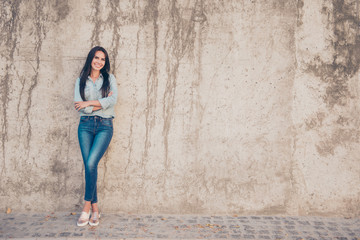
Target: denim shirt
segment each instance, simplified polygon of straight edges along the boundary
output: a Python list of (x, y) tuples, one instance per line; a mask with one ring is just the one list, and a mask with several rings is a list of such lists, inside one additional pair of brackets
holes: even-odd
[[(80, 116), (99, 116), (105, 118), (114, 118), (115, 114), (114, 107), (117, 100), (118, 93), (116, 80), (113, 74), (109, 74), (110, 90), (113, 94), (109, 97), (102, 97), (102, 93), (101, 89), (103, 82), (103, 77), (101, 73), (94, 83), (90, 76), (87, 79), (84, 91), (86, 100), (97, 100), (100, 102), (102, 109), (93, 112), (93, 106), (89, 106), (79, 111)], [(80, 94), (80, 78), (78, 78), (75, 85), (74, 102), (83, 101)]]

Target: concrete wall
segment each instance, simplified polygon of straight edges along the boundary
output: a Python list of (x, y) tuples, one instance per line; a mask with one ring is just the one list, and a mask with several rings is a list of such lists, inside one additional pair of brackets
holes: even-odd
[(111, 56), (112, 71), (118, 80), (119, 93), (112, 144), (99, 165), (99, 201), (103, 211), (146, 213), (326, 215), (360, 216), (360, 150), (359, 146), (360, 104), (359, 65), (360, 61), (359, 0), (269, 0), (205, 0), (134, 0), (120, 1), (54, 0), (12, 1), (0, 0), (0, 63), (0, 117), (1, 130), (0, 147), (0, 207), (10, 207), (17, 211), (62, 211), (79, 210), (83, 202), (84, 182), (82, 161), (77, 138), (78, 113), (73, 109), (73, 90), (75, 81), (91, 47), (102, 44)]

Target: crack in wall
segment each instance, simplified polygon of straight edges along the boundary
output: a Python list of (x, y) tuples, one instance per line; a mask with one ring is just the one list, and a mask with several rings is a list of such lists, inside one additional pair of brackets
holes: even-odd
[[(31, 79), (30, 87), (27, 92), (28, 94), (28, 99), (24, 117), (26, 120), (28, 129), (26, 137), (26, 146), (27, 158), (29, 158), (30, 148), (30, 143), (32, 134), (32, 130), (30, 117), (30, 113), (32, 102), (32, 95), (33, 91), (36, 87), (38, 85), (40, 68), (40, 55), (43, 42), (46, 36), (45, 24), (47, 16), (42, 9), (45, 7), (45, 1), (41, 0), (36, 0), (36, 7), (34, 19), (35, 31), (35, 57), (36, 65), (35, 69), (36, 69), (35, 75)], [(33, 162), (35, 165), (37, 163)]]
[(175, 98), (178, 73), (180, 62), (187, 52), (191, 52), (194, 48), (194, 21), (183, 20), (178, 7), (177, 6), (177, 0), (172, 0), (169, 5), (170, 18), (168, 24), (168, 29), (166, 34), (165, 49), (167, 53), (166, 69), (167, 77), (166, 86), (163, 97), (164, 101), (163, 110), (163, 114), (164, 124), (163, 128), (164, 148), (164, 166), (166, 171), (168, 170), (170, 165), (168, 153), (169, 152), (168, 139), (171, 126), (171, 122), (173, 119), (173, 112), (175, 105)]
[(109, 2), (109, 6), (111, 10), (108, 17), (106, 21), (111, 27), (113, 31), (112, 44), (111, 42), (112, 49), (111, 47), (112, 67), (112, 72), (116, 72), (117, 60), (118, 55), (118, 51), (120, 47), (120, 41), (121, 37), (120, 32), (120, 28), (122, 25), (120, 21), (118, 20), (119, 18), (122, 14), (120, 7), (120, 0), (112, 1), (114, 0), (110, 1)]
[[(21, 84), (21, 89), (19, 95), (19, 100), (17, 106), (17, 117), (20, 118), (20, 111), (22, 96), (24, 91), (25, 85), (25, 80), (27, 80), (23, 77), (18, 76), (19, 80)], [(20, 131), (20, 136), (21, 134), (21, 129)], [(35, 72), (35, 69), (34, 70)]]
[(105, 199), (106, 190), (110, 190), (109, 189), (106, 184), (106, 180), (107, 172), (108, 169), (107, 164), (109, 159), (108, 157), (108, 153), (111, 152), (111, 147), (110, 145), (101, 159), (100, 161), (103, 166), (103, 173), (101, 187), (99, 190), (99, 184), (97, 184), (97, 192), (98, 196), (100, 192)]
[[(183, 177), (182, 185), (181, 204), (183, 213), (190, 212), (200, 213), (204, 211), (202, 198), (200, 192), (205, 189), (208, 190), (206, 185), (205, 172), (204, 168), (199, 163), (200, 144), (199, 142), (201, 125), (204, 114), (204, 108), (201, 103), (200, 87), (203, 80), (202, 73), (202, 69), (203, 65), (202, 61), (203, 55), (203, 45), (207, 35), (207, 29), (208, 25), (203, 2), (202, 0), (196, 0), (192, 7), (191, 20), (194, 24), (194, 29), (191, 37), (194, 45), (189, 52), (190, 61), (194, 75), (191, 79), (189, 88), (190, 92), (190, 103), (186, 121), (186, 126), (182, 126), (185, 130), (185, 135), (187, 140), (185, 143), (187, 151), (190, 151), (190, 157), (185, 156), (191, 164), (187, 168)], [(187, 171), (192, 171), (197, 174), (186, 174)]]
[[(139, 20), (139, 29), (137, 33), (137, 37), (139, 37), (141, 31), (149, 21), (151, 23), (153, 32), (153, 57), (150, 69), (147, 75), (146, 82), (146, 97), (145, 120), (145, 132), (144, 149), (141, 160), (141, 182), (138, 187), (139, 191), (143, 191), (146, 181), (147, 174), (146, 173), (146, 165), (148, 161), (148, 152), (151, 145), (151, 136), (152, 130), (155, 124), (156, 118), (157, 99), (158, 85), (158, 64), (157, 60), (158, 50), (159, 42), (158, 44), (159, 32), (159, 28), (158, 24), (159, 18), (159, 0), (147, 0), (145, 8), (143, 14), (143, 19)], [(147, 205), (146, 196), (143, 194), (139, 193), (140, 198), (143, 204), (143, 205)], [(136, 54), (138, 54), (139, 40), (137, 43), (137, 50)]]
[[(14, 58), (14, 54), (17, 47), (18, 32), (21, 28), (19, 21), (19, 16), (21, 0), (15, 0), (13, 1), (2, 1), (0, 22), (3, 30), (0, 34), (0, 46), (5, 45), (8, 50), (4, 53), (1, 53), (1, 57), (4, 57), (6, 60), (5, 75), (1, 79), (0, 85), (1, 105), (1, 110), (2, 114), (1, 121), (1, 129), (2, 127), (1, 140), (2, 155), (3, 161), (3, 166), (1, 171), (1, 175), (3, 175), (6, 169), (6, 148), (5, 144), (8, 139), (8, 121), (7, 110), (8, 104), (10, 100), (9, 95), (12, 84), (11, 77), (11, 72), (13, 67)], [(6, 11), (10, 6), (9, 13)]]
[(91, 41), (91, 47), (100, 45), (99, 36), (99, 35), (101, 31), (102, 21), (100, 17), (101, 16), (100, 7), (100, 0), (93, 0), (92, 3), (92, 9), (96, 10), (95, 11), (95, 13), (90, 17), (90, 21), (94, 24), (94, 27), (92, 32)]
[(304, 4), (304, 0), (297, 0), (296, 5), (297, 3), (297, 25), (298, 27), (302, 25), (303, 24), (302, 19), (304, 14), (303, 9)]
[[(134, 86), (135, 90), (134, 94), (132, 96), (132, 105), (130, 121), (129, 134), (127, 149), (128, 149), (128, 156), (127, 163), (124, 169), (125, 174), (126, 173), (129, 166), (130, 166), (133, 149), (133, 129), (134, 125), (133, 121), (135, 116), (135, 112), (138, 106), (138, 105), (136, 98), (137, 94), (137, 89), (136, 85)], [(138, 58), (140, 43), (140, 34), (143, 28), (143, 23), (139, 19), (139, 24), (137, 33), (136, 38), (136, 51), (135, 56), (136, 60), (135, 65), (135, 76), (137, 76), (138, 72)], [(139, 0), (136, 3), (137, 4), (137, 8), (140, 9)], [(135, 1), (133, 6), (135, 9), (135, 7)], [(145, 125), (147, 126), (146, 122)], [(145, 16), (145, 11), (144, 14)]]
[(200, 132), (200, 128), (204, 112), (204, 108), (201, 103), (200, 89), (200, 85), (202, 81), (202, 58), (203, 42), (203, 38), (207, 31), (207, 20), (204, 11), (203, 0), (197, 0), (194, 8), (192, 14), (192, 19), (195, 23), (194, 30), (196, 34), (195, 45), (196, 56), (195, 65), (195, 70), (197, 73), (197, 77), (193, 81), (191, 85), (191, 95), (190, 118), (191, 128), (192, 132), (195, 132), (194, 137), (192, 143), (192, 147), (195, 151), (191, 151), (196, 155), (194, 157), (196, 162), (198, 162), (198, 153)]
[[(284, 205), (287, 211), (291, 214), (298, 214), (303, 211), (307, 212), (307, 207), (303, 200), (301, 205), (298, 200), (305, 196), (305, 192), (307, 192), (306, 186), (306, 182), (304, 178), (304, 174), (300, 166), (298, 159), (295, 158), (298, 150), (297, 148), (299, 139), (298, 134), (295, 130), (291, 139), (291, 158), (289, 168), (289, 186), (287, 191), (285, 192), (286, 196), (284, 201)], [(294, 69), (297, 69), (298, 65), (298, 60), (297, 37), (298, 39), (297, 33), (301, 27), (303, 23), (302, 21), (304, 13), (304, 0), (297, 0), (295, 8), (296, 8), (296, 20), (295, 31), (293, 31), (292, 40), (293, 45), (295, 49), (294, 54)], [(293, 71), (294, 75), (294, 80), (296, 77), (296, 71), (297, 70)], [(293, 96), (295, 91), (293, 84), (292, 86)], [(294, 104), (294, 102), (291, 103)]]
[(145, 174), (145, 164), (148, 159), (148, 152), (150, 145), (150, 137), (152, 129), (155, 124), (156, 116), (156, 108), (158, 85), (158, 65), (157, 61), (158, 41), (159, 29), (158, 25), (158, 21), (159, 9), (158, 11), (159, 4), (159, 0), (148, 0), (147, 5), (144, 12), (144, 19), (140, 25), (144, 25), (148, 21), (152, 21), (153, 33), (154, 42), (153, 57), (153, 61), (150, 69), (147, 76), (147, 81), (146, 92), (147, 96), (146, 100), (145, 119), (145, 125), (146, 129), (144, 147), (144, 151), (142, 159), (143, 174)]

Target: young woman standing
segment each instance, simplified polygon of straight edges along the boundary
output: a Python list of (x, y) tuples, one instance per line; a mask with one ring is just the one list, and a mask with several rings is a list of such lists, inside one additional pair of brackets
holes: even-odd
[[(92, 227), (98, 225), (100, 216), (97, 201), (97, 167), (99, 162), (109, 145), (113, 134), (113, 119), (115, 115), (114, 107), (116, 103), (118, 94), (116, 80), (112, 74), (109, 74), (110, 68), (110, 64), (108, 54), (104, 48), (97, 46), (89, 51), (85, 64), (80, 74), (80, 77), (76, 80), (74, 100), (75, 104), (75, 108), (80, 114), (80, 122), (78, 128), (78, 137), (84, 164), (85, 170), (85, 194), (84, 198), (85, 202), (82, 212), (77, 222), (77, 226), (84, 226), (89, 223)], [(92, 213), (90, 219), (90, 211), (92, 208)]]

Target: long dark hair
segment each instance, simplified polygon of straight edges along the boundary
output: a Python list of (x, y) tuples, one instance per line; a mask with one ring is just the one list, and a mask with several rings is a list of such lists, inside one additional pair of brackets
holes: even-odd
[(103, 52), (105, 55), (105, 64), (103, 68), (100, 71), (103, 77), (103, 83), (101, 88), (102, 92), (102, 97), (106, 97), (108, 93), (110, 88), (109, 75), (110, 67), (110, 63), (107, 51), (102, 47), (98, 46), (97, 46), (93, 48), (92, 48), (88, 54), (86, 61), (81, 71), (80, 76), (80, 94), (83, 101), (86, 101), (85, 96), (85, 88), (87, 79), (91, 72), (91, 64), (96, 52), (99, 51)]

